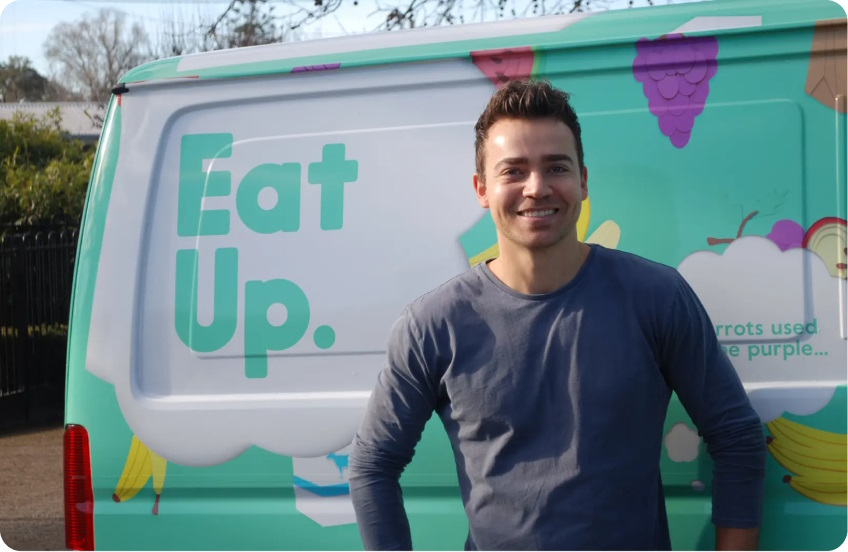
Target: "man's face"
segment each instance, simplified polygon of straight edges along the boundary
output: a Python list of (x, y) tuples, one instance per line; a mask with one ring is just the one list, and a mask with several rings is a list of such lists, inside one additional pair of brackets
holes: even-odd
[(474, 175), (474, 185), (481, 206), (490, 210), (501, 241), (506, 240), (521, 248), (532, 250), (543, 250), (556, 245), (570, 235), (576, 236), (576, 224), (580, 214), (582, 200), (587, 198), (587, 170), (578, 166), (575, 136), (564, 122), (551, 118), (534, 120), (514, 119), (501, 119), (491, 127), (485, 143), (485, 175)]

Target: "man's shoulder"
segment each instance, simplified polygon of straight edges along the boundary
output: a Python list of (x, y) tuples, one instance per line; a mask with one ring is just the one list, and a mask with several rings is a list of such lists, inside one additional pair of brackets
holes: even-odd
[(602, 268), (606, 276), (614, 278), (620, 285), (631, 290), (635, 294), (648, 293), (647, 297), (652, 297), (658, 294), (667, 296), (674, 293), (685, 280), (676, 268), (654, 261), (631, 252), (609, 249), (601, 250)]
[(679, 281), (682, 277), (678, 271), (673, 267), (630, 252), (604, 248), (601, 254), (607, 269), (614, 267), (616, 271), (628, 274), (630, 278), (639, 281), (658, 282), (668, 284)]
[(474, 298), (480, 296), (483, 290), (482, 273), (479, 266), (474, 266), (464, 271), (431, 290), (416, 298), (407, 305), (407, 312), (417, 323), (427, 324), (436, 320), (447, 321), (456, 313), (469, 305)]

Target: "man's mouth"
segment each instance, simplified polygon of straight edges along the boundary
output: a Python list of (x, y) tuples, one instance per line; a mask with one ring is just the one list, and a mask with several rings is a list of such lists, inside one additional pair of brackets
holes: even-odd
[(547, 209), (530, 209), (517, 212), (519, 216), (526, 217), (535, 218), (549, 216), (554, 214), (559, 210), (555, 208), (551, 208)]

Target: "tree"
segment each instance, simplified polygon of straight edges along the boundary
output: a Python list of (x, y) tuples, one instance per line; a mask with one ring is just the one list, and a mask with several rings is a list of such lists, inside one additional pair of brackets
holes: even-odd
[(172, 4), (170, 11), (163, 10), (159, 19), (166, 23), (157, 27), (157, 34), (149, 41), (149, 54), (152, 59), (159, 59), (219, 49), (212, 37), (207, 32), (211, 24), (211, 20), (216, 18), (201, 13), (199, 7), (191, 18), (187, 18), (184, 10), (176, 10)]
[(168, 23), (159, 27), (158, 34), (150, 43), (151, 58), (157, 59), (215, 50), (281, 42), (295, 39), (295, 33), (279, 22), (283, 19), (274, 16), (274, 7), (268, 4), (267, 0), (237, 0), (228, 11), (216, 17), (197, 10), (193, 16), (187, 17), (185, 11), (172, 9), (170, 13), (163, 13), (160, 19)]
[(37, 72), (32, 66), (28, 58), (17, 56), (12, 56), (5, 62), (0, 64), (0, 99), (4, 102), (35, 101), (42, 101), (47, 93), (48, 80)]
[(273, 16), (273, 6), (268, 6), (267, 11), (262, 10), (268, 0), (242, 0), (234, 6), (230, 15), (228, 28), (229, 32), (225, 34), (227, 47), (236, 47), (251, 46), (278, 42), (282, 37), (276, 26)]
[(124, 73), (149, 59), (148, 43), (144, 29), (138, 24), (127, 25), (125, 14), (110, 9), (101, 9), (95, 14), (86, 13), (79, 21), (60, 23), (53, 28), (44, 45), (45, 56), (61, 81), (74, 91), (80, 93), (88, 100), (107, 101), (112, 89)]
[(48, 78), (46, 92), (43, 101), (57, 102), (80, 101), (83, 97), (79, 94), (72, 92), (51, 78)]
[(31, 64), (30, 60), (26, 57), (12, 56), (5, 62), (0, 63), (0, 102), (32, 102), (55, 101), (69, 101), (77, 99), (73, 94), (58, 83), (41, 75)]
[(289, 38), (284, 30), (279, 28), (273, 14), (274, 6), (267, 4), (267, 0), (233, 0), (226, 10), (209, 28), (206, 35), (212, 38), (216, 48), (230, 48), (259, 45), (280, 42)]
[[(608, 8), (612, 0), (377, 0), (377, 9), (369, 15), (381, 14), (380, 22), (374, 30), (387, 30), (456, 24), (579, 12)], [(295, 30), (333, 14), (343, 5), (359, 6), (359, 0), (281, 0), (278, 4), (289, 9), (284, 16), (287, 28)], [(225, 20), (237, 7), (249, 0), (231, 0), (209, 32), (214, 32), (218, 23)], [(627, 0), (628, 6), (653, 5), (654, 0)]]

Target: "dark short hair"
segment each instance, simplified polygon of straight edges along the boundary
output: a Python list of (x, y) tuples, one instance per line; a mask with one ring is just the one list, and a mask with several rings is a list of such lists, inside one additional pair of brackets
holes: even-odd
[(552, 86), (546, 80), (510, 80), (494, 94), (475, 125), (475, 160), (478, 177), (482, 178), (484, 174), (484, 145), (490, 128), (500, 119), (535, 119), (554, 118), (566, 124), (573, 134), (575, 139), (579, 166), (582, 170), (584, 160), (580, 126), (577, 115), (569, 102), (569, 94)]

